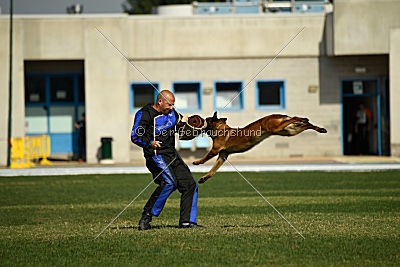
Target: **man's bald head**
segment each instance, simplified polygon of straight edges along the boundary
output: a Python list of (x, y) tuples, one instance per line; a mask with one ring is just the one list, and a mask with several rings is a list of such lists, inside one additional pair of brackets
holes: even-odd
[(171, 91), (167, 90), (162, 90), (158, 95), (156, 101), (156, 102), (153, 106), (156, 110), (166, 115), (173, 109), (173, 106), (175, 102), (175, 98), (173, 93)]
[(173, 104), (175, 102), (175, 98), (173, 93), (171, 91), (167, 90), (163, 90), (158, 94), (156, 102), (157, 103), (160, 101), (158, 100), (163, 100)]

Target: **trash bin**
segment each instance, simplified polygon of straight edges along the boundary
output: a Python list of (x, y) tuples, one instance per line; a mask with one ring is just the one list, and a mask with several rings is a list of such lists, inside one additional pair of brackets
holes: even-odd
[(101, 140), (101, 159), (103, 160), (112, 159), (112, 140), (114, 140), (110, 137), (102, 137)]

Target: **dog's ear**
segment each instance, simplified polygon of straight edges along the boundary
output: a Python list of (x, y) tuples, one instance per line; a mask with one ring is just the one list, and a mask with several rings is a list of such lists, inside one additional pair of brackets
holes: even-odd
[(218, 120), (217, 116), (217, 112), (214, 112), (212, 119), (214, 121)]
[(225, 122), (227, 121), (227, 118), (221, 118), (219, 119)]

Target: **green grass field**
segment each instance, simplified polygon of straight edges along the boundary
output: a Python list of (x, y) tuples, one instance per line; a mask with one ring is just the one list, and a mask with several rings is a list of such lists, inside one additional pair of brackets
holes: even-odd
[[(179, 207), (179, 195), (176, 191), (171, 195), (160, 217), (152, 219), (153, 230), (140, 232), (136, 229), (142, 208), (156, 185), (151, 185), (110, 228), (94, 241), (95, 236), (151, 181), (150, 175), (102, 175), (0, 178), (0, 265), (133, 265), (142, 266), (157, 265), (220, 265), (248, 265), (396, 265), (400, 265), (400, 171), (367, 173), (243, 173), (305, 237), (305, 241), (236, 173), (218, 173), (205, 184), (199, 186), (198, 223), (207, 226), (207, 229), (178, 229)], [(197, 180), (201, 174), (195, 174)]]

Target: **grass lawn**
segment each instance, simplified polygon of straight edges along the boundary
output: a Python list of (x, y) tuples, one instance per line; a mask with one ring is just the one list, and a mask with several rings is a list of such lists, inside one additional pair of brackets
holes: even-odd
[[(300, 173), (242, 173), (305, 237), (305, 241), (236, 173), (218, 173), (199, 188), (198, 223), (207, 226), (207, 229), (178, 229), (179, 209), (179, 194), (175, 191), (169, 199), (161, 215), (153, 219), (152, 226), (156, 229), (140, 232), (136, 229), (144, 204), (156, 185), (151, 185), (97, 240), (93, 239), (151, 180), (151, 175), (100, 175), (0, 178), (0, 265), (135, 265), (139, 266), (162, 265), (176, 266), (181, 265), (227, 265), (231, 266), (244, 265), (390, 265), (400, 265), (400, 172), (343, 173), (304, 172)], [(200, 174), (194, 174), (197, 180)]]

